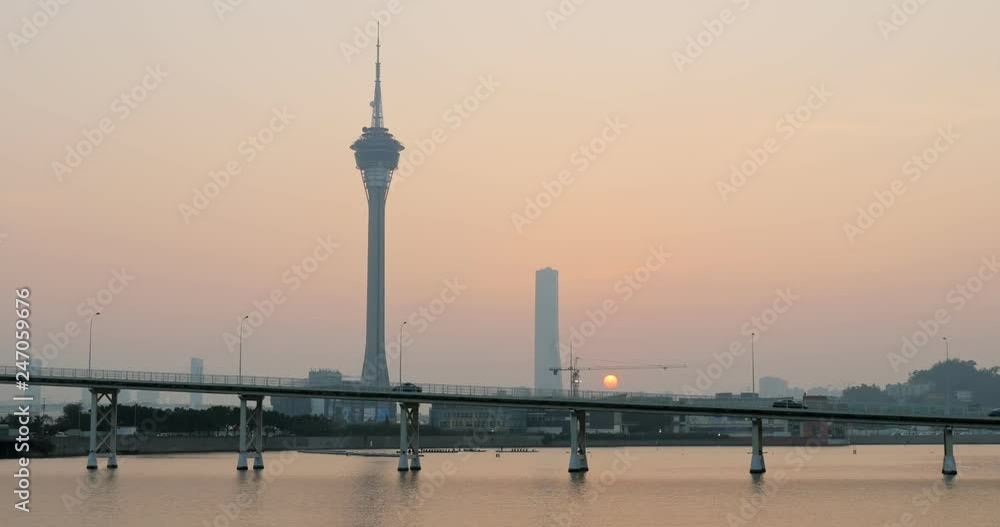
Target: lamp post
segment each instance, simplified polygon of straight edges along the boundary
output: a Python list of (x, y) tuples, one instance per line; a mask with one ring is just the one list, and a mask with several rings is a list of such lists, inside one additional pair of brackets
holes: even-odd
[(755, 362), (755, 351), (754, 346), (756, 335), (756, 331), (751, 332), (751, 348), (752, 370), (752, 393), (756, 394), (756, 385)]
[(88, 338), (89, 338), (88, 351), (88, 374), (90, 374), (92, 367), (92, 350), (93, 324), (96, 317), (101, 315), (100, 311), (95, 313), (95, 314), (91, 316), (90, 321), (89, 333)]
[(946, 415), (950, 415), (950, 377), (948, 370), (950, 359), (950, 348), (947, 336), (943, 336), (942, 339), (944, 341), (946, 348), (946, 361), (944, 365), (944, 372), (946, 389), (945, 392)]
[(242, 385), (242, 349), (244, 321), (248, 319), (249, 313), (240, 319), (240, 324), (239, 333), (240, 337), (239, 350), (238, 382)]
[(399, 383), (401, 387), (403, 380), (402, 372), (403, 354), (402, 337), (402, 333), (403, 329), (407, 322), (403, 321), (400, 326), (398, 337), (399, 361)]

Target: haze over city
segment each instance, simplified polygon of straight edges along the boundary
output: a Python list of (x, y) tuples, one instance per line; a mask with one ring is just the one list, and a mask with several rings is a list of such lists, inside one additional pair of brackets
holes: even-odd
[[(561, 344), (567, 345), (587, 321), (607, 319), (592, 335), (574, 343), (576, 353), (592, 363), (687, 363), (687, 370), (622, 372), (620, 390), (679, 391), (757, 327), (757, 374), (784, 377), (799, 387), (896, 382), (943, 359), (946, 335), (954, 356), (996, 366), (1000, 284), (991, 280), (1000, 238), (995, 130), (1000, 121), (997, 19), (1000, 9), (994, 2), (928, 3), (889, 32), (893, 2), (587, 2), (553, 18), (534, 0), (486, 4), (405, 1), (381, 27), (386, 124), (406, 147), (386, 207), (386, 339), (392, 342), (405, 319), (407, 378), (425, 382), (531, 386), (534, 272), (548, 266), (559, 270)], [(296, 377), (321, 366), (359, 375), (365, 343), (366, 200), (349, 146), (369, 119), (375, 42), (366, 32), (385, 3), (297, 4), (247, 2), (220, 12), (210, 4), (69, 4), (28, 42), (0, 55), (8, 80), (0, 90), (6, 125), (0, 132), (3, 191), (0, 195), (0, 248), (4, 289), (32, 286), (36, 348), (52, 343), (61, 348), (48, 366), (86, 367), (89, 315), (95, 308), (94, 367), (184, 372), (191, 356), (203, 357), (207, 373), (236, 373), (234, 340), (241, 319), (279, 291), (284, 300), (244, 337), (244, 373)], [(713, 392), (750, 388), (750, 356), (744, 353), (711, 388)], [(113, 127), (77, 166), (69, 153), (106, 119)], [(31, 2), (0, 7), (11, 31), (38, 8)], [(928, 342), (896, 367), (891, 356), (923, 330)], [(690, 44), (709, 26), (724, 29), (708, 46)], [(941, 309), (949, 319), (935, 331), (925, 329)], [(584, 375), (584, 388), (599, 389), (601, 375)], [(214, 198), (208, 195), (227, 169), (229, 181)], [(783, 308), (771, 322), (756, 323), (773, 306)], [(62, 340), (68, 324), (77, 324), (76, 336)], [(727, 8), (733, 21), (714, 25)]]

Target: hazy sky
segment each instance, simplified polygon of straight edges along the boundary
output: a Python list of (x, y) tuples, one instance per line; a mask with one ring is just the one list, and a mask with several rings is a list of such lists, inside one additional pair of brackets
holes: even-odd
[[(752, 319), (764, 317), (756, 346), (758, 375), (780, 375), (801, 386), (895, 381), (944, 357), (944, 334), (955, 356), (998, 365), (1000, 283), (982, 263), (1000, 253), (1000, 181), (996, 153), (1000, 115), (999, 4), (988, 0), (914, 2), (898, 0), (802, 1), (585, 1), (570, 13), (570, 2), (524, 0), (490, 3), (460, 1), (243, 2), (229, 11), (209, 2), (71, 2), (49, 19), (35, 1), (4, 2), (0, 9), (3, 126), (0, 130), (0, 255), (3, 289), (33, 287), (35, 347), (62, 346), (51, 366), (86, 366), (88, 297), (103, 305), (94, 330), (94, 367), (185, 371), (191, 356), (203, 357), (208, 372), (236, 372), (237, 360), (223, 334), (235, 334), (240, 316), (277, 291), (284, 300), (245, 341), (244, 373), (302, 377), (313, 366), (358, 374), (363, 358), (367, 203), (349, 146), (369, 120), (375, 53), (373, 12), (392, 10), (382, 27), (386, 124), (408, 149), (390, 192), (387, 217), (387, 336), (409, 317), (406, 378), (424, 382), (525, 385), (532, 383), (533, 271), (549, 265), (560, 270), (562, 342), (591, 318), (607, 320), (577, 347), (587, 363), (688, 363), (689, 370), (620, 373), (622, 390), (676, 391), (720, 360), (710, 391), (742, 390), (750, 385), (749, 356), (714, 359), (737, 341), (748, 345)], [(930, 337), (905, 364), (893, 366), (890, 355), (921, 330)], [(210, 173), (227, 170), (231, 182), (216, 195)], [(793, 303), (772, 317), (778, 289)], [(69, 324), (83, 329), (65, 342), (57, 334)], [(922, 330), (940, 309), (947, 323)], [(585, 375), (585, 387), (598, 388), (597, 373)], [(880, 216), (859, 223), (859, 207)], [(671, 254), (661, 265), (650, 251)], [(315, 267), (304, 259), (330, 255)]]

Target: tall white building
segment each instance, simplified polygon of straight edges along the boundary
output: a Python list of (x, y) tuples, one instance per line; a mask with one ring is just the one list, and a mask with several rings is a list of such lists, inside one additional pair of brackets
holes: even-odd
[(535, 389), (545, 390), (552, 389), (558, 390), (563, 388), (562, 372), (553, 373), (550, 368), (560, 368), (558, 302), (558, 271), (548, 267), (536, 271), (535, 293), (534, 346), (534, 385)]
[[(204, 364), (202, 359), (193, 357), (191, 359), (191, 373), (193, 382), (200, 382), (204, 371)], [(193, 408), (200, 408), (203, 403), (203, 394), (192, 392), (190, 395), (190, 406)]]

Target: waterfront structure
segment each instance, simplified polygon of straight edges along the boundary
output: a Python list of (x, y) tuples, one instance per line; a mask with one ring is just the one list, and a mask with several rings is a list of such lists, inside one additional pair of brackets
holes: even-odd
[(534, 346), (534, 386), (536, 390), (563, 390), (562, 371), (552, 371), (561, 367), (559, 343), (558, 292), (558, 271), (549, 267), (536, 271), (535, 280)]
[[(361, 172), (368, 203), (368, 248), (366, 324), (365, 350), (362, 371), (362, 384), (369, 386), (390, 386), (385, 348), (385, 215), (387, 198), (393, 172), (398, 168), (400, 153), (404, 147), (389, 131), (384, 122), (381, 82), (380, 36), (376, 46), (375, 83), (370, 126), (363, 128), (361, 136), (349, 147), (354, 151), (356, 166)], [(378, 421), (389, 418), (394, 412), (394, 406), (383, 403), (377, 405), (374, 418)]]
[[(981, 408), (914, 407), (910, 405), (882, 405), (872, 406), (844, 401), (829, 401), (800, 408), (773, 405), (773, 401), (750, 397), (693, 397), (670, 394), (626, 393), (610, 399), (605, 392), (581, 392), (573, 395), (540, 393), (515, 389), (462, 385), (425, 385), (406, 390), (349, 383), (327, 388), (309, 387), (306, 379), (220, 375), (202, 375), (196, 381), (191, 374), (58, 368), (40, 368), (36, 383), (48, 386), (90, 388), (92, 407), (99, 410), (91, 413), (89, 468), (95, 468), (98, 457), (107, 457), (109, 468), (117, 467), (116, 433), (112, 423), (117, 423), (117, 394), (124, 389), (193, 392), (240, 396), (241, 401), (239, 468), (245, 468), (250, 458), (254, 459), (253, 469), (263, 469), (263, 414), (261, 402), (265, 396), (287, 396), (398, 403), (404, 411), (400, 423), (401, 455), (398, 469), (419, 470), (419, 404), (433, 403), (570, 411), (570, 471), (587, 471), (587, 412), (640, 412), (653, 414), (721, 416), (751, 420), (752, 447), (751, 471), (758, 474), (764, 471), (764, 420), (819, 421), (884, 425), (929, 426), (943, 430), (945, 456), (942, 472), (948, 475), (957, 473), (954, 451), (954, 428), (983, 429), (1000, 429), (1000, 419), (989, 416), (989, 410)], [(17, 366), (0, 366), (0, 384), (14, 384)]]
[[(472, 432), (478, 431), (499, 432), (523, 432), (527, 427), (527, 410), (514, 408), (499, 408), (483, 406), (450, 405), (437, 403), (432, 405), (430, 411), (430, 425), (438, 430)], [(564, 416), (565, 412), (558, 412)]]
[[(204, 364), (203, 359), (194, 357), (192, 357), (190, 361), (190, 370), (193, 379), (200, 379), (204, 372)], [(203, 396), (199, 393), (190, 393), (190, 406), (196, 409), (201, 408), (203, 404)]]
[(785, 397), (790, 396), (789, 386), (787, 381), (778, 377), (765, 376), (765, 377), (760, 378), (758, 384), (760, 397), (765, 398)]
[[(271, 404), (274, 411), (289, 416), (301, 416), (310, 415), (319, 416), (338, 421), (344, 418), (343, 402), (335, 399), (316, 398), (308, 399), (297, 397), (271, 397)], [(325, 369), (313, 369), (308, 372), (307, 386), (319, 388), (344, 386), (343, 376), (339, 370)]]

